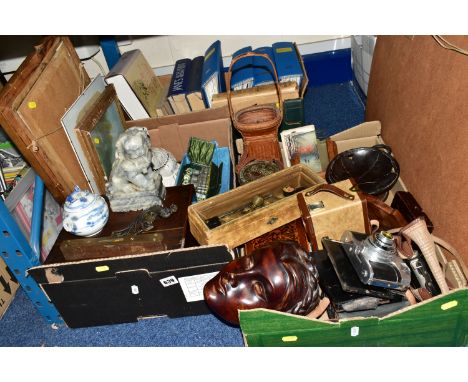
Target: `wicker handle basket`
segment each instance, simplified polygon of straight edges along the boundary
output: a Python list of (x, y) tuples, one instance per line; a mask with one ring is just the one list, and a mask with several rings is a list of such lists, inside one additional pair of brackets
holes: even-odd
[[(238, 124), (244, 125), (245, 124), (254, 123), (255, 125), (255, 120), (239, 121), (238, 118), (239, 114), (242, 110), (234, 114), (232, 103), (231, 85), (232, 69), (235, 63), (242, 59), (249, 57), (261, 57), (265, 59), (270, 63), (274, 73), (276, 89), (279, 101), (279, 108), (280, 118), (282, 121), (283, 105), (283, 100), (280, 88), (279, 81), (275, 65), (271, 59), (267, 54), (254, 52), (246, 52), (232, 59), (226, 78), (227, 97), (230, 115), (236, 128)], [(253, 108), (260, 108), (263, 106), (254, 106)], [(257, 110), (257, 112), (261, 113), (261, 110)], [(264, 116), (268, 119), (268, 114)]]

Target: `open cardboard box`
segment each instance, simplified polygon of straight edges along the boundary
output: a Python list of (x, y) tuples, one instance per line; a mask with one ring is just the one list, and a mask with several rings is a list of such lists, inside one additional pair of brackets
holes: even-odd
[(190, 137), (194, 136), (209, 141), (216, 140), (219, 147), (229, 147), (231, 153), (233, 148), (231, 123), (228, 108), (224, 108), (212, 109), (182, 114), (154, 118), (126, 121), (127, 127), (139, 126), (147, 128), (151, 139), (152, 145), (158, 147), (162, 147), (169, 151), (175, 156), (176, 160), (180, 162), (187, 150)]
[[(203, 299), (202, 288), (208, 277), (213, 276), (219, 269), (233, 258), (233, 254), (225, 245), (199, 246), (193, 241), (186, 242), (184, 237), (181, 249), (161, 251), (136, 255), (67, 262), (53, 262), (37, 267), (31, 268), (28, 272), (40, 286), (57, 309), (67, 325), (72, 328), (130, 322), (145, 318), (161, 316), (176, 317), (210, 313)], [(216, 140), (219, 147), (228, 147), (233, 162), (232, 151), (231, 121), (226, 107), (185, 114), (131, 121), (127, 121), (127, 127), (138, 126), (147, 128), (153, 145), (168, 150), (180, 161), (185, 153), (191, 136), (209, 140)], [(159, 222), (168, 230), (168, 220)], [(198, 292), (192, 294), (191, 287)]]
[[(386, 144), (381, 136), (381, 125), (380, 121), (369, 121), (371, 122), (366, 122), (336, 134), (327, 139), (326, 144), (326, 155), (322, 155), (321, 160), (322, 158), (327, 165), (330, 160), (338, 154), (350, 149), (361, 147), (371, 147), (380, 144)], [(397, 191), (409, 191), (400, 176), (399, 179), (389, 192), (385, 202), (390, 205)]]
[[(240, 324), (246, 346), (253, 346), (420, 346), (424, 345), (439, 346), (455, 346), (466, 345), (468, 341), (468, 288), (450, 290), (450, 292), (399, 310), (384, 317), (361, 317), (342, 319), (337, 322), (309, 318), (267, 309), (256, 309), (239, 311)], [(381, 124), (378, 120), (361, 124), (330, 137), (327, 143), (331, 155), (353, 148), (371, 146), (384, 143), (381, 134)], [(397, 191), (408, 191), (401, 177), (391, 190), (385, 202), (389, 205)]]
[[(161, 147), (172, 153), (178, 162), (182, 161), (187, 151), (190, 138), (195, 137), (209, 141), (216, 141), (219, 148), (228, 147), (232, 170), (235, 165), (231, 121), (227, 106), (222, 108), (212, 109), (182, 114), (154, 118), (126, 121), (127, 127), (138, 126), (147, 128), (151, 141), (153, 147)], [(235, 184), (235, 172), (231, 171), (229, 182), (230, 187)], [(226, 180), (222, 179), (223, 184), (226, 184)]]

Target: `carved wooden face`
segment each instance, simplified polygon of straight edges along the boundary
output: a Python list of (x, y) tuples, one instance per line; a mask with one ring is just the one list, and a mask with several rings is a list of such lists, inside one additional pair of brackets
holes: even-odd
[(279, 241), (255, 250), (252, 254), (232, 261), (228, 264), (212, 279), (205, 285), (204, 292), (205, 300), (212, 311), (222, 318), (231, 323), (238, 324), (238, 309), (266, 308), (298, 314), (308, 314), (317, 304), (319, 299), (318, 272), (307, 254), (296, 242), (288, 241)]

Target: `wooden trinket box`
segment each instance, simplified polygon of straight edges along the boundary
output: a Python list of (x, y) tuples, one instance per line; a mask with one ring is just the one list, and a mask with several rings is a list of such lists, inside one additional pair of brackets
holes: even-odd
[(302, 217), (306, 225), (306, 230), (313, 250), (321, 249), (321, 237), (326, 237), (339, 240), (343, 231), (348, 230), (370, 233), (366, 200), (354, 188), (353, 184), (349, 179), (329, 185), (308, 167), (303, 164), (299, 164), (239, 187), (226, 193), (189, 207), (188, 212), (191, 234), (202, 244), (227, 244), (231, 249)]
[(188, 207), (188, 215), (191, 233), (202, 245), (219, 243), (226, 244), (231, 249), (295, 220), (301, 217), (301, 214), (294, 191), (288, 191), (288, 187), (297, 191), (306, 189), (316, 185), (325, 183), (325, 180), (304, 165), (298, 164), (234, 189), (224, 194), (218, 195)]

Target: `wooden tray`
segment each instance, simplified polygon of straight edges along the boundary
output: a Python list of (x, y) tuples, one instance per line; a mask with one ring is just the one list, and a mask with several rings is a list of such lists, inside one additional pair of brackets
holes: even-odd
[[(296, 189), (306, 189), (312, 186), (325, 183), (324, 179), (319, 176), (308, 167), (302, 164), (298, 164), (247, 184), (220, 195), (216, 196), (188, 207), (188, 215), (191, 232), (200, 244), (225, 244), (231, 249), (301, 217), (301, 212), (297, 204), (296, 195), (283, 196), (283, 187), (290, 186)], [(249, 205), (256, 196), (263, 196), (270, 204), (253, 210), (247, 213), (239, 215), (215, 228), (210, 229), (207, 224), (207, 220), (224, 215), (229, 212)]]
[[(187, 220), (187, 207), (191, 203), (194, 192), (193, 185), (167, 187), (166, 196), (164, 203), (166, 207), (173, 203), (177, 205), (178, 210), (167, 219), (157, 218), (154, 222), (154, 227), (148, 231), (133, 237), (142, 239), (133, 246), (125, 241), (92, 246), (87, 240), (106, 239), (111, 239), (111, 232), (125, 228), (131, 224), (141, 211), (117, 212), (110, 211), (109, 220), (104, 228), (96, 237), (88, 239), (77, 236), (62, 230), (47, 259), (45, 264), (57, 263), (123, 256), (134, 255), (172, 249), (183, 248), (185, 244)], [(80, 251), (74, 246), (74, 241), (80, 242), (85, 241)]]

